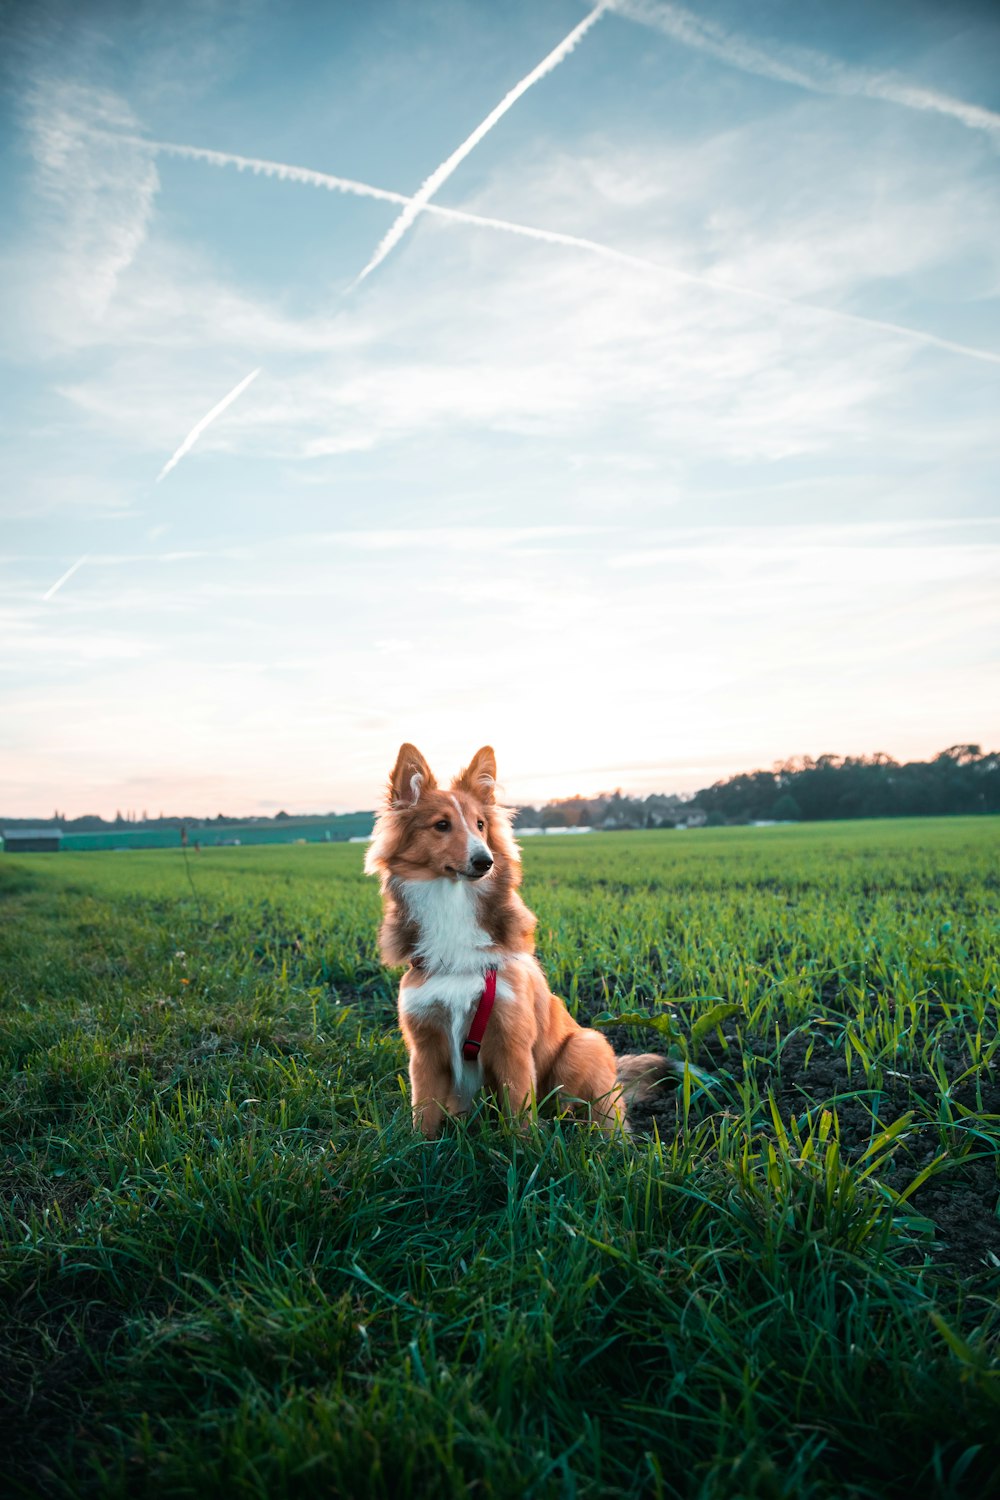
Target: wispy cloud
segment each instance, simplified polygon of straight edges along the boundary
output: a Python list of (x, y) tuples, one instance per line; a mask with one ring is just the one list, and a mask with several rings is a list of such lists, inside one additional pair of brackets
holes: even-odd
[(131, 136), (126, 139), (153, 152), (177, 156), (305, 184), (352, 195), (416, 206), (416, 211), (454, 222), (577, 250), (611, 262), (701, 288), (722, 296), (733, 296), (879, 331), (902, 339), (993, 364), (1000, 364), (1000, 353), (971, 346), (912, 327), (766, 291), (690, 271), (610, 246), (602, 241), (428, 202), (358, 181), (266, 159), (250, 158), (239, 154)]
[[(852, 550), (883, 558), (888, 553), (908, 560), (921, 555), (930, 571), (952, 572), (955, 559), (992, 566), (1000, 556), (1000, 535), (995, 539), (988, 533), (1000, 530), (1000, 517), (926, 517), (913, 520), (752, 525), (729, 524), (648, 528), (640, 531), (641, 550), (610, 554), (609, 548), (637, 536), (631, 526), (614, 524), (566, 524), (507, 526), (469, 525), (294, 532), (251, 543), (169, 550), (92, 553), (79, 558), (42, 597), (48, 599), (86, 562), (98, 567), (231, 562), (270, 561), (277, 552), (313, 562), (324, 552), (471, 554), (489, 553), (493, 557), (538, 558), (537, 544), (554, 542), (600, 562), (602, 568), (648, 568), (665, 559), (704, 559), (714, 567), (745, 569), (750, 561), (770, 568), (776, 559), (811, 556), (820, 560), (834, 551)], [(457, 586), (471, 589), (473, 597), (485, 597), (485, 584), (478, 578)], [(15, 554), (0, 559), (0, 564), (18, 564), (25, 559)], [(496, 584), (497, 598), (503, 598), (507, 581)]]
[[(101, 323), (123, 274), (128, 270), (145, 241), (159, 184), (156, 165), (135, 148), (128, 133), (136, 128), (136, 119), (125, 102), (112, 92), (76, 83), (48, 80), (37, 83), (25, 96), (29, 147), (37, 167), (36, 189), (46, 217), (46, 299), (39, 316), (62, 338), (64, 322)], [(95, 153), (92, 140), (99, 131), (108, 143), (108, 149)]]
[(79, 569), (89, 560), (86, 554), (74, 562), (71, 566), (42, 596), (43, 602), (48, 602)]
[(193, 447), (205, 430), (233, 403), (239, 398), (260, 373), (260, 367), (250, 373), (204, 416), (191, 430), (157, 476), (157, 483), (161, 482), (166, 476)]
[(768, 49), (736, 32), (665, 0), (609, 0), (615, 13), (658, 30), (683, 45), (710, 55), (734, 68), (816, 93), (877, 99), (918, 111), (936, 113), (956, 120), (966, 127), (1000, 136), (1000, 114), (884, 73), (850, 67), (816, 50), (772, 44)]
[(380, 265), (404, 236), (423, 208), (464, 160), (524, 94), (563, 62), (609, 7), (611, 0), (600, 0), (599, 4), (533, 69), (506, 93), (500, 102), (456, 149), (427, 177), (380, 242), (371, 258), (356, 279), (355, 285), (363, 280)]
[(555, 524), (514, 526), (436, 526), (417, 529), (395, 527), (379, 530), (312, 531), (291, 533), (257, 542), (202, 548), (88, 554), (78, 560), (43, 597), (48, 598), (86, 561), (96, 566), (120, 567), (141, 564), (168, 564), (226, 560), (239, 561), (271, 559), (279, 551), (294, 557), (311, 556), (322, 550), (373, 552), (412, 552), (517, 554), (539, 542), (581, 543), (616, 530), (604, 525)]

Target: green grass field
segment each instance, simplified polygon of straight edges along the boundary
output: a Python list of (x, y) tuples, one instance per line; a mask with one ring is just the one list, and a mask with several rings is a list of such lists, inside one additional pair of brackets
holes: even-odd
[(0, 1172), (3, 1178), (0, 1472), (8, 1493), (113, 1496), (655, 1497), (984, 1496), (1000, 1489), (1000, 1275), (998, 1054), (1000, 823), (971, 819), (615, 835), (525, 843), (525, 895), (539, 917), (539, 951), (553, 986), (581, 1016), (649, 1013), (662, 1027), (613, 1027), (617, 1047), (668, 1046), (717, 1077), (710, 1089), (692, 1080), (637, 1117), (633, 1141), (605, 1141), (583, 1126), (546, 1119), (519, 1134), (486, 1109), (427, 1144), (410, 1133), (392, 976), (376, 958), (378, 895), (356, 846), (207, 850), (185, 862), (177, 852), (0, 857)]

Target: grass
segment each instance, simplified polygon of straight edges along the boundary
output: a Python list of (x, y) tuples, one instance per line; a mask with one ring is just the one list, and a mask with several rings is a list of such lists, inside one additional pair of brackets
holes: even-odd
[[(185, 865), (177, 852), (7, 857), (0, 862), (0, 1172), (2, 1176), (0, 1471), (12, 1493), (66, 1496), (702, 1496), (983, 1496), (1000, 1486), (998, 1135), (998, 824), (960, 819), (526, 841), (526, 897), (539, 915), (539, 949), (553, 986), (583, 1018), (643, 1014), (666, 1025), (660, 1041), (718, 1076), (712, 1089), (692, 1082), (637, 1119), (635, 1140), (606, 1142), (582, 1128), (546, 1121), (520, 1135), (485, 1110), (428, 1145), (409, 1131), (391, 976), (374, 951), (379, 900), (355, 846), (204, 851)], [(611, 1029), (617, 1045), (647, 1048), (657, 1035), (637, 1022)]]

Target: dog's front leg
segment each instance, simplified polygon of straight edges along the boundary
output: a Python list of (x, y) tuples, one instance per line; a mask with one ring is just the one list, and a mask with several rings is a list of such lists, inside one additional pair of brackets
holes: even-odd
[(513, 1118), (522, 1115), (534, 1104), (536, 1082), (535, 1071), (530, 1054), (520, 1055), (505, 1055), (497, 1061), (491, 1082), (492, 1091), (506, 1113)]
[(438, 1064), (414, 1053), (411, 1057), (409, 1069), (414, 1128), (421, 1131), (425, 1137), (432, 1138), (438, 1134), (445, 1115), (442, 1101), (447, 1100), (452, 1091), (451, 1073)]

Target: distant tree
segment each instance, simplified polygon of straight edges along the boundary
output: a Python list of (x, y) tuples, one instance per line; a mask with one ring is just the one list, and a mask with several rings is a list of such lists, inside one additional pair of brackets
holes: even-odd
[(778, 821), (800, 821), (802, 817), (801, 808), (792, 793), (784, 792), (777, 799), (771, 811), (771, 817)]
[(571, 799), (554, 804), (562, 807), (567, 814), (569, 826), (592, 827), (598, 824), (603, 814), (604, 803), (602, 797), (584, 797), (578, 795)]
[(532, 806), (525, 806), (517, 808), (513, 822), (514, 828), (532, 828), (542, 826), (541, 817), (537, 809)]
[(742, 773), (727, 780), (714, 783), (712, 787), (697, 793), (694, 802), (708, 814), (717, 813), (723, 822), (742, 822), (768, 818), (780, 787), (777, 776), (774, 772), (757, 771), (750, 773)]
[(555, 827), (564, 827), (569, 826), (567, 816), (562, 807), (557, 804), (549, 804), (541, 810), (541, 825), (546, 828)]
[(939, 761), (949, 760), (959, 765), (970, 765), (982, 758), (982, 752), (979, 745), (971, 744), (958, 744), (943, 751), (935, 758)]

